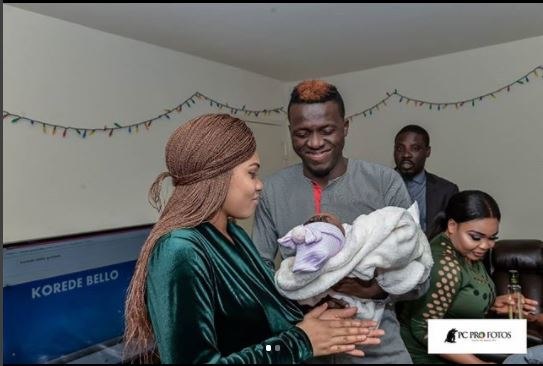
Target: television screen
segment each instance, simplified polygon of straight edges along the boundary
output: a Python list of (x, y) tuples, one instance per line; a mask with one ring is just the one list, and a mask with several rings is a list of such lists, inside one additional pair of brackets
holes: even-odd
[[(124, 328), (124, 304), (127, 290), (139, 252), (153, 225), (147, 225), (131, 228), (113, 230), (45, 240), (11, 244), (3, 248), (3, 350), (4, 363), (32, 363), (67, 362), (87, 357), (98, 350), (109, 349), (120, 342)], [(121, 352), (115, 352), (118, 359)]]

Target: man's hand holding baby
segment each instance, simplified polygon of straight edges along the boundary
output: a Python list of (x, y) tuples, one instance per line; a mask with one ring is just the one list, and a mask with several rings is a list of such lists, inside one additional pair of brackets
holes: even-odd
[(378, 284), (374, 277), (371, 281), (365, 281), (357, 278), (349, 277), (345, 277), (332, 287), (334, 291), (364, 299), (385, 299), (388, 295)]

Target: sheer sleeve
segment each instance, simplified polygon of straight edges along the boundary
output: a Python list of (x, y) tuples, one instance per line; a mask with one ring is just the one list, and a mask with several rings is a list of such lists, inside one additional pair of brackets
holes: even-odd
[(458, 260), (453, 256), (452, 251), (446, 247), (436, 259), (430, 275), (430, 285), (429, 289), (424, 296), (416, 300), (416, 306), (412, 306), (411, 318), (409, 321), (409, 328), (415, 339), (422, 344), (427, 345), (427, 319), (440, 319), (444, 317), (453, 302), (462, 282), (462, 272)]

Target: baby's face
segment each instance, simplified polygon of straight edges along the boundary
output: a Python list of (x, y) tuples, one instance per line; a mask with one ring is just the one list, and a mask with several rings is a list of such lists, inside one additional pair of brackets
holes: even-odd
[(326, 222), (334, 225), (339, 228), (342, 232), (344, 235), (345, 233), (342, 224), (340, 220), (336, 215), (329, 213), (321, 213), (311, 217), (308, 221), (303, 224), (307, 224), (313, 222)]

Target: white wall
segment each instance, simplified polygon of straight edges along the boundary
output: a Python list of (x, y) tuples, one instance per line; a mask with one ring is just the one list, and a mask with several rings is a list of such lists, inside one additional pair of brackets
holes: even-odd
[[(228, 66), (11, 7), (3, 4), (3, 79), (4, 110), (49, 122), (84, 127), (103, 127), (104, 123), (143, 121), (162, 112), (163, 108), (175, 106), (196, 90), (231, 104), (260, 109), (286, 105), (293, 83), (285, 83)], [(3, 122), (3, 241), (8, 242), (155, 222), (157, 214), (147, 203), (147, 191), (155, 176), (164, 169), (164, 143), (174, 128), (195, 115), (215, 110), (204, 104), (198, 104), (167, 122), (159, 121), (148, 131), (132, 137), (125, 132), (109, 138), (99, 134), (83, 140), (75, 135), (67, 138), (44, 136), (40, 128)], [(352, 121), (346, 148), (346, 155), (392, 166), (392, 140), (397, 130), (407, 123), (416, 122), (429, 130), (433, 150), (427, 169), (456, 182), (462, 189), (477, 188), (487, 191), (497, 199), (503, 211), (501, 238), (543, 238), (543, 226), (539, 213), (543, 200), (539, 195), (543, 182), (543, 158), (541, 140), (543, 133), (543, 83), (541, 79), (472, 107), (467, 106), (457, 111), (452, 108), (440, 112), (393, 102), (369, 118), (358, 117)], [(477, 96), (512, 81), (534, 67), (543, 64), (543, 36), (515, 42), (401, 64), (323, 78), (337, 85), (344, 96), (348, 115), (366, 108), (395, 88), (409, 96), (443, 102)], [(264, 176), (297, 159), (291, 152), (287, 128), (250, 124), (255, 132), (263, 165)], [(283, 117), (278, 115), (264, 120), (280, 123)], [(247, 229), (252, 224), (249, 220), (243, 223)], [(285, 161), (285, 146), (289, 155)]]
[[(275, 80), (235, 68), (141, 42), (132, 40), (9, 6), (3, 4), (3, 110), (47, 122), (78, 127), (101, 128), (106, 124), (144, 121), (163, 112), (164, 108), (175, 106), (196, 91), (230, 104), (255, 109), (262, 109), (281, 106), (284, 84)], [(99, 133), (85, 139), (72, 135), (64, 139), (59, 136), (45, 136), (40, 128), (3, 121), (3, 242), (8, 242), (143, 224), (156, 221), (157, 215), (147, 202), (147, 191), (157, 174), (164, 170), (164, 145), (171, 132), (181, 123), (201, 113), (218, 111), (203, 102), (169, 120), (157, 121), (150, 130), (134, 135), (119, 131), (110, 138)], [(281, 144), (285, 135), (283, 127), (250, 124), (256, 135), (265, 175), (282, 167), (284, 163)], [(257, 119), (270, 122), (281, 121), (281, 115)]]
[[(503, 93), (477, 104), (474, 109), (471, 105), (458, 109), (449, 107), (443, 111), (393, 102), (368, 118), (359, 117), (352, 120), (345, 150), (347, 156), (376, 162), (393, 167), (393, 139), (397, 131), (406, 124), (415, 123), (427, 129), (431, 138), (432, 154), (426, 166), (429, 171), (456, 182), (461, 189), (481, 189), (492, 195), (498, 202), (502, 211), (501, 238), (532, 238), (543, 239), (542, 199), (543, 177), (543, 79), (541, 70), (537, 81), (533, 76), (527, 85), (513, 88), (509, 94)], [(538, 65), (543, 65), (543, 36), (514, 42), (400, 64), (322, 78), (336, 85), (345, 98), (347, 116), (366, 109), (395, 89), (410, 97), (439, 102), (455, 101), (474, 97), (499, 88), (515, 80)], [(296, 83), (288, 83), (284, 91), (286, 95)], [(290, 150), (290, 162), (299, 161)]]

